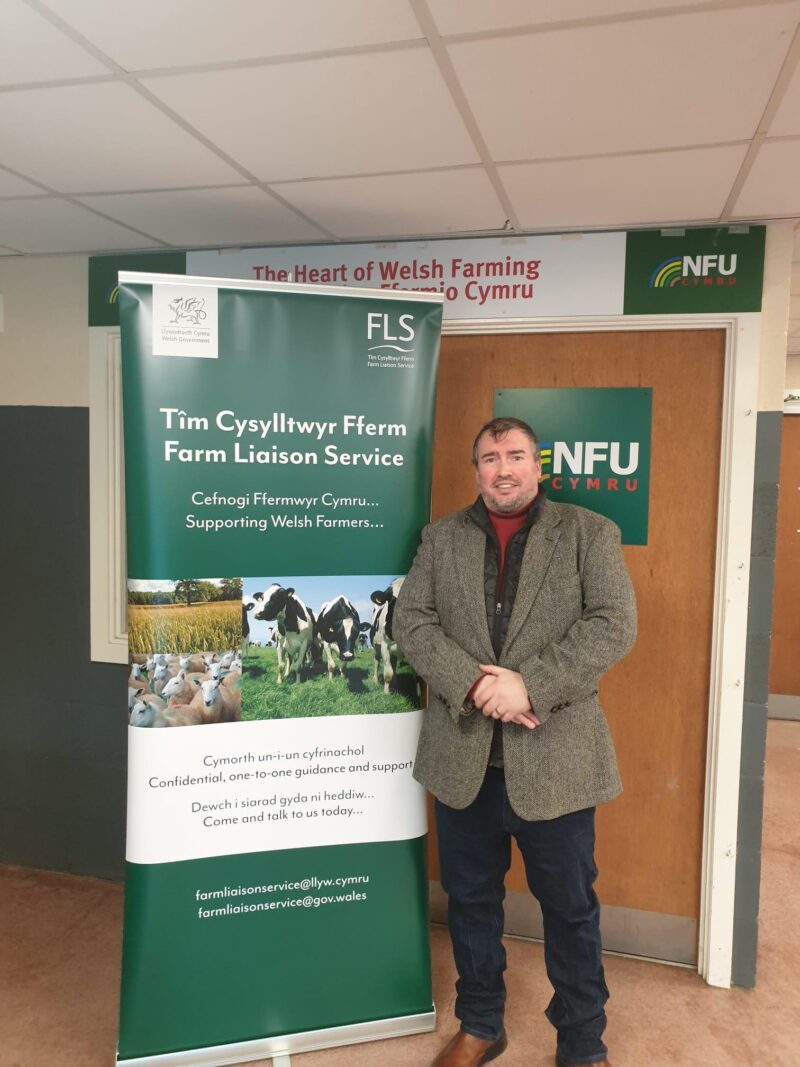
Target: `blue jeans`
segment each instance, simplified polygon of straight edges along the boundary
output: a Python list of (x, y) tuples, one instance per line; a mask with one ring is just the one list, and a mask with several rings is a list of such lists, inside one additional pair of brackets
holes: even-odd
[(525, 821), (516, 815), (509, 804), (503, 770), (490, 767), (476, 800), (464, 810), (452, 809), (437, 800), (435, 807), (443, 887), (449, 897), (448, 921), (458, 976), (456, 1010), (463, 1031), (482, 1038), (495, 1039), (503, 1032), (506, 955), (502, 942), (504, 877), (510, 865), (510, 841), (513, 834), (523, 857), (528, 885), (541, 906), (544, 924), (544, 953), (548, 977), (555, 991), (545, 1013), (557, 1032), (557, 1062), (560, 1067), (604, 1062), (608, 1051), (601, 1038), (606, 1025), (604, 1006), (609, 996), (602, 965), (598, 899), (592, 887), (598, 873), (594, 860), (594, 807), (574, 812), (549, 821)]

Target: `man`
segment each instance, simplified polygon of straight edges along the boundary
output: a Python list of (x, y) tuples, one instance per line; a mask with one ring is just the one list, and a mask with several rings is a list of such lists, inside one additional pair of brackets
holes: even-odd
[(557, 1032), (557, 1065), (606, 1064), (604, 1005), (608, 996), (602, 965), (594, 851), (594, 806), (619, 794), (621, 788), (612, 741), (597, 696), (599, 677), (632, 648), (636, 626), (635, 600), (621, 552), (619, 530), (611, 521), (583, 508), (549, 501), (540, 486), (541, 466), (538, 441), (532, 429), (519, 419), (503, 418), (486, 423), (475, 439), (473, 454), (479, 496), (473, 505), (428, 526), (395, 608), (395, 637), (411, 664), (430, 686), (430, 701), (423, 721), (414, 774), (434, 794), (443, 886), (449, 897), (449, 926), (458, 976), (456, 1010), (462, 1028), (436, 1058), (432, 1067), (478, 1067), (500, 1055), (507, 1045), (503, 1024), (505, 952), (502, 945), (504, 876), (510, 864), (510, 837), (514, 835), (524, 859), (527, 881), (543, 910), (546, 969), (555, 993), (545, 1013)]

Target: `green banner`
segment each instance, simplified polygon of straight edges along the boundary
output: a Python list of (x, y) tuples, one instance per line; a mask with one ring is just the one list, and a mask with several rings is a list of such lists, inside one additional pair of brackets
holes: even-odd
[[(182, 1064), (212, 1064), (429, 1029), (433, 1026), (427, 923), (424, 793), (410, 775), (420, 718), (420, 685), (392, 642), (392, 608), (429, 513), (434, 394), (442, 311), (441, 297), (124, 273), (120, 275), (130, 643), (128, 861), (118, 1062), (137, 1067), (180, 1053)], [(154, 990), (168, 991), (168, 1009), (154, 1010)]]
[(766, 227), (762, 225), (749, 226), (628, 232), (627, 237), (625, 272), (624, 314), (665, 314), (760, 311), (761, 305)]
[(589, 508), (612, 519), (621, 528), (623, 544), (647, 544), (648, 527), (652, 390), (647, 388), (541, 388), (497, 390), (494, 395), (494, 415), (519, 417), (532, 426), (540, 441), (543, 482), (551, 499)]

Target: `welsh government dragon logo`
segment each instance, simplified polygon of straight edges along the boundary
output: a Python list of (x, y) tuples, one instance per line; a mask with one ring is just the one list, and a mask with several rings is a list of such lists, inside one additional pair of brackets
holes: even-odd
[(205, 300), (197, 297), (180, 297), (170, 301), (169, 308), (173, 316), (170, 320), (170, 324), (188, 323), (192, 325), (199, 325), (207, 316), (205, 309)]

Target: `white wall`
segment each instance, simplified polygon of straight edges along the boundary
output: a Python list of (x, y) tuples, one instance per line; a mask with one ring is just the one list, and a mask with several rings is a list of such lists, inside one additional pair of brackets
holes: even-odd
[(782, 409), (787, 367), (787, 349), (789, 310), (794, 242), (794, 220), (768, 223), (766, 239), (762, 312), (761, 343), (759, 366), (759, 411), (773, 411)]
[(786, 366), (786, 381), (785, 386), (786, 390), (796, 394), (800, 392), (800, 354), (788, 355)]
[(0, 257), (0, 293), (3, 297), (4, 329), (0, 334), (0, 405), (88, 406), (88, 258), (84, 256), (23, 257)]

